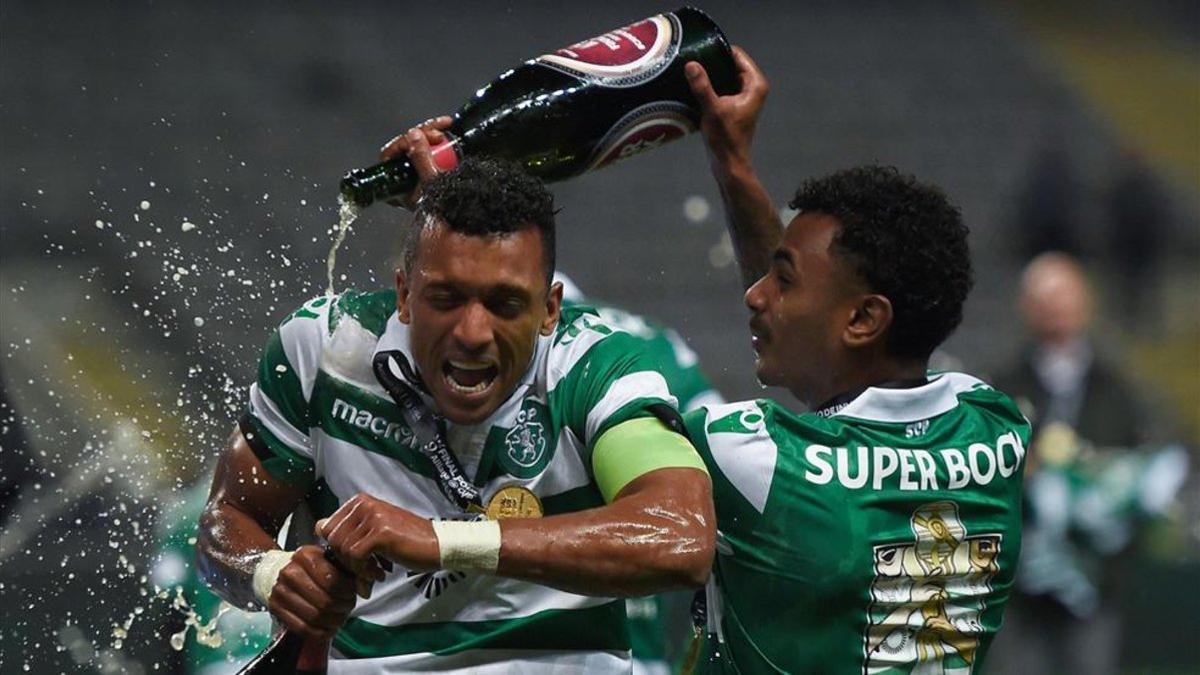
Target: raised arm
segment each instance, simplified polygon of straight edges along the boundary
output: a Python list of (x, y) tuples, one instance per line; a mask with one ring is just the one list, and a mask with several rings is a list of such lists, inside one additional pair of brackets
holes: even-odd
[(767, 78), (749, 56), (740, 47), (734, 47), (733, 52), (741, 83), (740, 92), (727, 96), (720, 96), (715, 92), (703, 67), (694, 61), (684, 66), (689, 84), (701, 108), (701, 131), (705, 141), (713, 174), (718, 184), (728, 220), (728, 226), (738, 261), (744, 287), (748, 288), (768, 271), (773, 253), (781, 238), (782, 224), (769, 195), (757, 176), (751, 161), (751, 147), (758, 120), (769, 89)]

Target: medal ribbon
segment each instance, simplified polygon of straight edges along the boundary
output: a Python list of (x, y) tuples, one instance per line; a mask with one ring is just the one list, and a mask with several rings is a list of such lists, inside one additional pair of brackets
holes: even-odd
[(441, 491), (449, 500), (463, 510), (472, 513), (483, 513), (484, 509), (478, 488), (466, 478), (460, 464), (451, 451), (445, 437), (443, 418), (424, 404), (410, 386), (403, 381), (402, 374), (414, 379), (405, 356), (399, 351), (378, 352), (372, 362), (375, 376), (401, 410), (402, 417), (413, 433), (420, 453), (430, 461), (436, 472), (436, 480)]

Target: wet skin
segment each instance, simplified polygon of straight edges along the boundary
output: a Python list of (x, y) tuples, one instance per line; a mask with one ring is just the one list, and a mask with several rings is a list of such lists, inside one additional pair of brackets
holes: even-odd
[(551, 335), (559, 318), (562, 294), (561, 284), (548, 285), (539, 230), (531, 228), (503, 235), (479, 237), (454, 232), (439, 223), (424, 227), (410, 272), (397, 271), (399, 319), (410, 327), (410, 346), (423, 381), (444, 417), (457, 424), (477, 424), (488, 418), (506, 400), (529, 368), (539, 335)]
[(749, 327), (756, 356), (756, 375), (764, 385), (782, 386), (811, 408), (843, 392), (884, 380), (917, 377), (924, 373), (922, 360), (900, 361), (887, 354), (885, 334), (892, 321), (892, 306), (886, 297), (873, 292), (849, 260), (833, 243), (840, 226), (836, 218), (820, 213), (801, 213), (790, 222), (773, 254), (767, 272), (745, 292), (745, 302), (751, 313)]

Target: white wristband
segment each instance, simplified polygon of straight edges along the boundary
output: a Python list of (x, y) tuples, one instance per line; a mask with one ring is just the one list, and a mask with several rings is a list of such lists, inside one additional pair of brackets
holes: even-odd
[(477, 571), (489, 573), (495, 573), (498, 567), (501, 544), (500, 522), (492, 520), (474, 521), (468, 522), (434, 520), (432, 526), (438, 541), (441, 566), (445, 569), (460, 571)]
[(252, 588), (255, 596), (264, 607), (266, 607), (273, 588), (282, 569), (291, 561), (294, 551), (268, 550), (263, 554), (254, 570), (252, 580)]

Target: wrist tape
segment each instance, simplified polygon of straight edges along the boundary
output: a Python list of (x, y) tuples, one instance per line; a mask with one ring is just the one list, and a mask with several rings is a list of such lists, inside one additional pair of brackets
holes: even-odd
[(443, 569), (462, 571), (476, 571), (494, 574), (498, 567), (501, 544), (500, 522), (493, 520), (464, 522), (460, 521), (440, 521), (436, 520), (431, 522), (439, 547), (440, 562)]
[(252, 578), (252, 587), (254, 595), (262, 605), (266, 608), (272, 590), (282, 569), (291, 561), (294, 551), (268, 550), (263, 554), (254, 570)]

